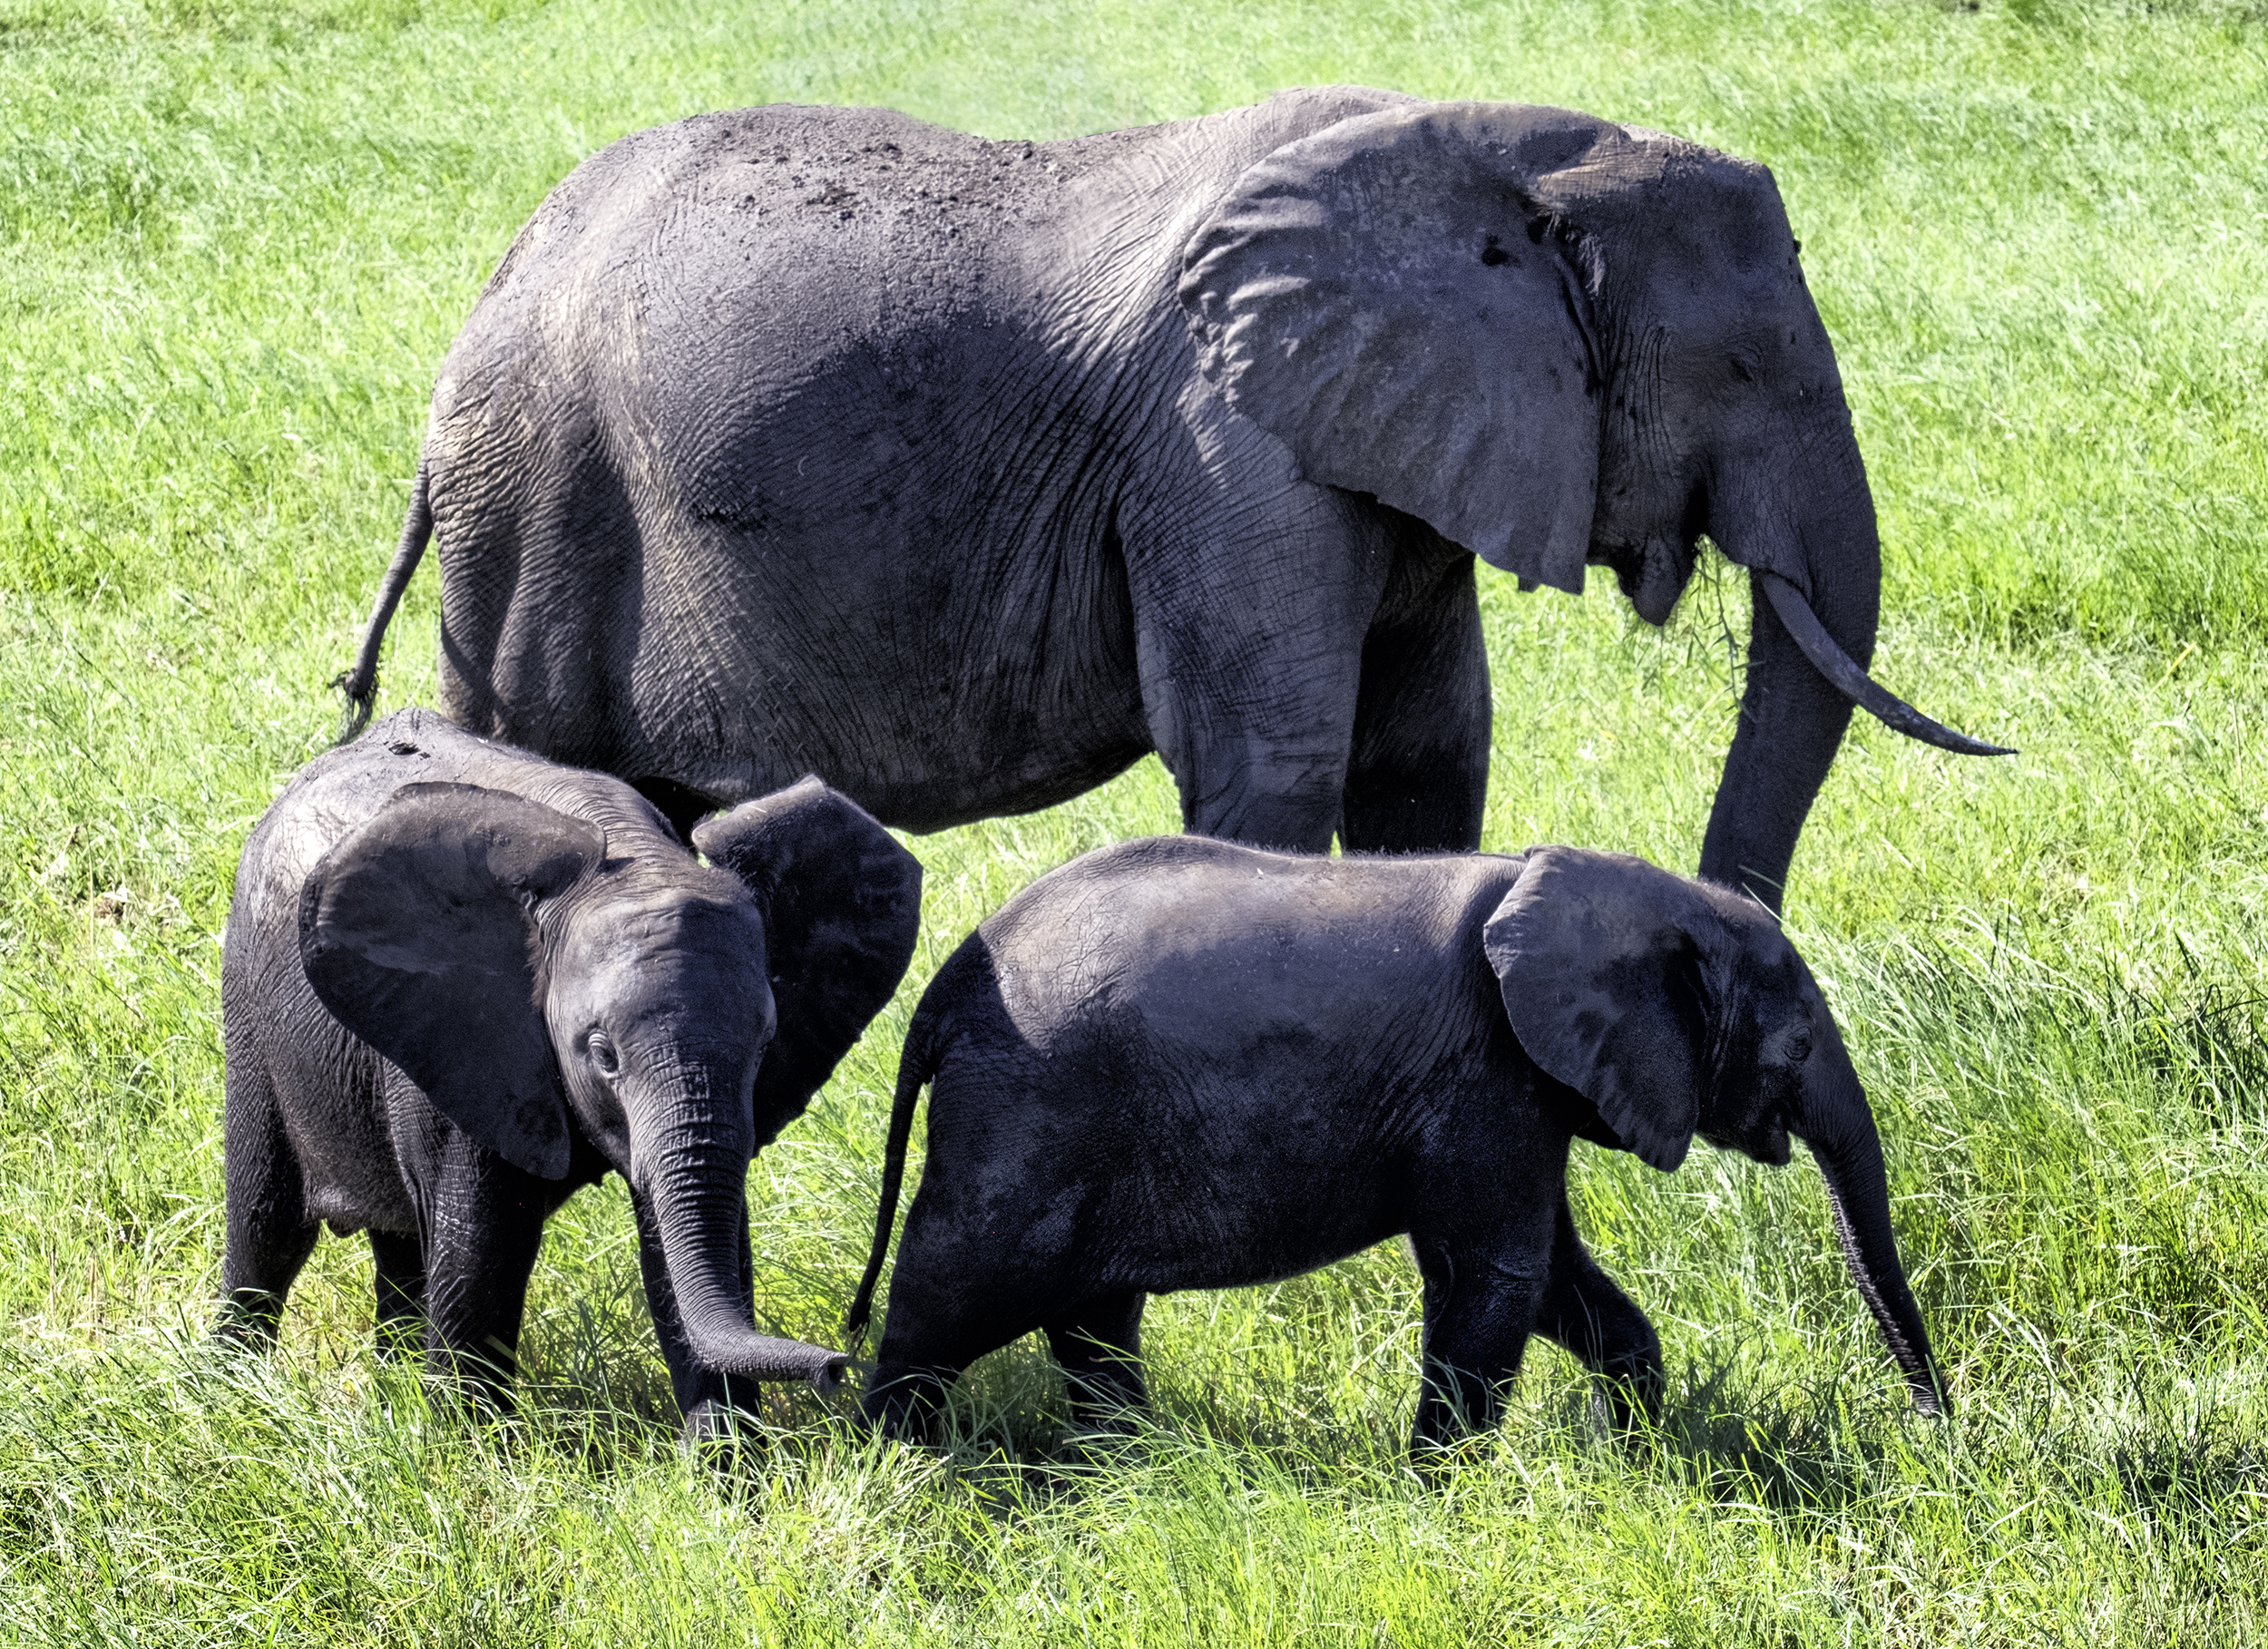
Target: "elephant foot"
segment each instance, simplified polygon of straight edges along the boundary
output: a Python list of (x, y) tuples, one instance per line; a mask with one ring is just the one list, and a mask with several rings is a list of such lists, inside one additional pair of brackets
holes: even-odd
[(868, 1374), (860, 1409), (863, 1423), (872, 1431), (904, 1444), (924, 1447), (940, 1446), (945, 1441), (947, 1395), (958, 1370), (912, 1369), (902, 1363), (885, 1363)]
[(1129, 1409), (1110, 1419), (1074, 1420), (1061, 1434), (1051, 1454), (1053, 1460), (1069, 1469), (1125, 1469), (1146, 1460), (1154, 1429), (1146, 1412)]
[(700, 1400), (686, 1417), (680, 1432), (679, 1451), (687, 1459), (704, 1465), (721, 1476), (735, 1476), (755, 1468), (768, 1448), (766, 1425), (758, 1415), (712, 1398)]
[(1464, 1430), (1441, 1436), (1412, 1438), (1407, 1455), (1409, 1468), (1427, 1491), (1439, 1491), (1458, 1470), (1486, 1461), (1495, 1442), (1494, 1428)]
[(282, 1296), (267, 1290), (240, 1288), (221, 1298), (210, 1329), (213, 1339), (225, 1345), (256, 1352), (271, 1351), (278, 1341), (283, 1305)]
[(1657, 1437), (1664, 1417), (1667, 1394), (1667, 1374), (1658, 1361), (1634, 1361), (1629, 1366), (1605, 1368), (1594, 1383), (1592, 1410), (1615, 1438), (1627, 1445), (1636, 1446)]

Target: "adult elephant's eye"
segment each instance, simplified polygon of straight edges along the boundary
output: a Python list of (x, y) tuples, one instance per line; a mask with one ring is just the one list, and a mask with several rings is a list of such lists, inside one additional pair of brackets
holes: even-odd
[(619, 1057), (611, 1040), (602, 1030), (592, 1029), (586, 1039), (586, 1049), (591, 1059), (603, 1075), (611, 1078), (619, 1074)]

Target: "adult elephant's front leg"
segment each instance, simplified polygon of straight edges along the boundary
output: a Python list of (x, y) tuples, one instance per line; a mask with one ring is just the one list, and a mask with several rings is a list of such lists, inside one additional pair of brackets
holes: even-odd
[(1345, 495), (1305, 486), (1240, 531), (1149, 550), (1130, 542), (1127, 553), (1144, 710), (1155, 746), (1180, 788), (1184, 830), (1265, 848), (1325, 853), (1339, 824), (1356, 715), (1363, 644), (1386, 581), (1389, 558), (1383, 533), (1361, 522)]
[(1340, 834), (1343, 845), (1350, 852), (1470, 852), (1480, 845), (1491, 750), (1491, 686), (1470, 554), (1442, 545), (1435, 553), (1403, 553), (1363, 649), (1361, 675)]

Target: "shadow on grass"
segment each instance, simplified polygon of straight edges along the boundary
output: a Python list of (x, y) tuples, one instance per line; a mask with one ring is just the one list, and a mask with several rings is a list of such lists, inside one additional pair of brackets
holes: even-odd
[[(183, 1320), (58, 1356), (34, 1346), (0, 1351), (0, 1453), (54, 1464), (27, 1482), (176, 1480), (191, 1487), (259, 1463), (314, 1495), (300, 1462), (328, 1462), (341, 1470), (471, 1481), (470, 1474), (576, 1478), (598, 1484), (683, 1459), (681, 1417), (639, 1297), (581, 1303), (573, 1317), (557, 1315), (523, 1343), (523, 1361), (504, 1411), (468, 1399), (461, 1388), (428, 1378), (421, 1357), (381, 1361), (366, 1343), (343, 1355), (257, 1351), (215, 1340), (207, 1322)], [(764, 1386), (726, 1474), (762, 1471), (776, 1459), (809, 1459), (850, 1436), (855, 1393), (822, 1397), (806, 1386)], [(0, 1540), (23, 1506), (0, 1468)]]
[(1712, 1366), (1690, 1371), (1673, 1392), (1660, 1426), (1636, 1437), (1613, 1431), (1601, 1394), (1579, 1378), (1529, 1402), (1514, 1399), (1503, 1423), (1423, 1470), (1408, 1453), (1408, 1401), (1335, 1413), (1307, 1410), (1296, 1423), (1279, 1419), (1288, 1406), (1266, 1397), (1168, 1390), (1115, 1429), (1085, 1433), (1071, 1429), (1057, 1366), (1034, 1337), (983, 1359), (953, 1389), (939, 1444), (927, 1451), (993, 1516), (1028, 1516), (1068, 1508), (1130, 1478), (1149, 1480), (1181, 1457), (1197, 1453), (1253, 1490), (1290, 1488), (1305, 1494), (1446, 1498), (1486, 1481), (1541, 1472), (1646, 1478), (1718, 1503), (1793, 1517), (1837, 1517), (1880, 1498), (1884, 1483), (1912, 1473), (1916, 1455), (1957, 1449), (1954, 1423), (1912, 1417), (1883, 1403), (1880, 1371), (1869, 1366), (1809, 1387), (1762, 1387), (1737, 1348)]
[(1654, 1434), (1628, 1447), (1655, 1474), (1721, 1505), (1751, 1508), (1783, 1516), (1838, 1517), (1879, 1497), (1884, 1482), (1907, 1473), (1916, 1454), (1957, 1449), (1959, 1420), (1919, 1416), (1906, 1407), (1901, 1395), (1885, 1400), (1879, 1370), (1855, 1367), (1811, 1384), (1766, 1385), (1741, 1367), (1736, 1351), (1687, 1374)]
[[(1588, 1380), (1540, 1371), (1503, 1424), (1426, 1475), (1405, 1454), (1407, 1409), (1396, 1404), (1288, 1423), (1268, 1394), (1174, 1391), (1117, 1431), (1074, 1432), (1054, 1361), (1033, 1337), (983, 1360), (953, 1390), (941, 1447), (913, 1451), (934, 1468), (915, 1474), (994, 1524), (1070, 1511), (1099, 1496), (1168, 1491), (1194, 1471), (1207, 1493), (1282, 1491), (1340, 1501), (1516, 1495), (1548, 1478), (1564, 1484), (1647, 1483), (1678, 1497), (1790, 1522), (1875, 1519), (1915, 1495), (2002, 1497), (2013, 1482), (2184, 1546), (2244, 1537), (2268, 1524), (2268, 1418), (2262, 1390), (2173, 1391), (2136, 1373), (2126, 1388), (2076, 1407), (2068, 1390), (1974, 1394), (1950, 1420), (1914, 1417), (1870, 1361), (1804, 1383), (1771, 1383), (1744, 1344), (1679, 1372), (1659, 1427), (1635, 1438), (1614, 1433)], [(468, 1482), (468, 1471), (605, 1480), (682, 1459), (676, 1405), (635, 1295), (554, 1316), (516, 1387), (513, 1414), (475, 1418), (434, 1396), (415, 1364), (380, 1364), (366, 1352), (318, 1367), (215, 1345), (197, 1322), (59, 1358), (25, 1346), (0, 1354), (0, 1449), (25, 1468), (0, 1473), (0, 1541), (37, 1533), (46, 1497), (73, 1482), (206, 1485), (259, 1462), (302, 1483), (311, 1507), (365, 1476)], [(731, 1498), (763, 1478), (852, 1468), (896, 1450), (857, 1423), (855, 1386), (824, 1399), (804, 1387), (772, 1387), (714, 1478)]]

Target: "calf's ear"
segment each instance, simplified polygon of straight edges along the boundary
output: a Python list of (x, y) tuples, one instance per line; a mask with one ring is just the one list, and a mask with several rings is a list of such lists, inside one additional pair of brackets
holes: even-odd
[(693, 843), (709, 860), (738, 875), (761, 908), (777, 1030), (760, 1064), (754, 1098), (758, 1136), (762, 1143), (798, 1115), (894, 990), (911, 961), (918, 932), (922, 870), (918, 861), (854, 801), (809, 776), (784, 790), (744, 804), (694, 828)]
[(415, 784), (399, 789), (374, 817), (335, 844), (316, 865), (301, 888), (298, 937), (304, 971), (318, 1000), (345, 1026), (402, 1069), (452, 1123), (527, 1173), (555, 1181), (567, 1174), (570, 1149), (565, 1095), (543, 1013), (533, 912), (603, 860), (605, 837), (600, 828), (517, 795), (462, 784)]
[(1703, 894), (1684, 880), (1632, 856), (1549, 846), (1530, 849), (1525, 869), (1484, 927), (1484, 950), (1500, 982), (1508, 1020), (1523, 1049), (1545, 1073), (1583, 1095), (1623, 1143), (1647, 1164), (1667, 1172), (1684, 1161), (1697, 1121), (1708, 1050), (1708, 1006), (1697, 931), (1715, 918)]

